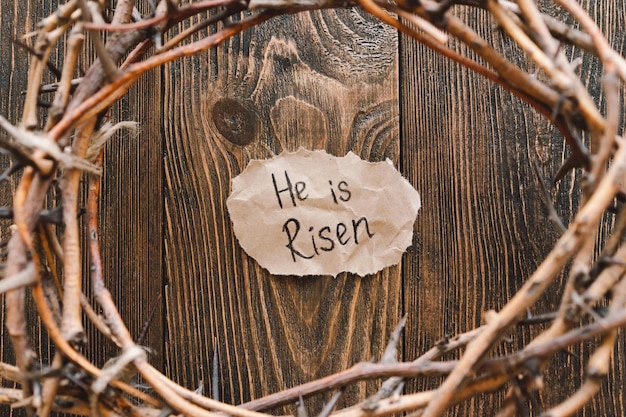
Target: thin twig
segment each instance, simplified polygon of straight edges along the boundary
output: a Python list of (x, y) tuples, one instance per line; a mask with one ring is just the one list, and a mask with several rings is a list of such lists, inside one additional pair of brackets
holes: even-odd
[(161, 47), (159, 52), (164, 52), (175, 47), (195, 33), (223, 20), (236, 14), (244, 10), (246, 6), (237, 0), (234, 0), (228, 3), (225, 3), (226, 9), (208, 18), (203, 20), (192, 26), (182, 31), (172, 38)]
[(22, 125), (28, 129), (35, 129), (38, 123), (37, 110), (38, 97), (45, 64), (48, 61), (53, 48), (57, 42), (74, 20), (72, 17), (77, 8), (77, 4), (76, 0), (72, 0), (60, 6), (57, 11), (42, 22), (37, 39), (33, 48), (36, 53), (32, 59), (29, 73), (27, 93), (26, 94), (22, 118)]
[[(63, 266), (64, 277), (63, 314), (61, 326), (64, 337), (72, 343), (82, 343), (84, 334), (82, 323), (82, 312), (80, 302), (82, 290), (82, 270), (81, 266), (82, 260), (80, 248), (80, 237), (78, 220), (78, 196), (79, 184), (82, 172), (76, 169), (66, 170), (63, 181), (64, 185), (62, 195), (63, 216), (65, 231), (62, 244), (64, 253)], [(84, 158), (97, 120), (93, 119), (81, 127), (73, 143), (72, 152), (78, 158)]]
[[(63, 337), (60, 330), (56, 324), (46, 304), (45, 297), (42, 289), (40, 285), (36, 285), (32, 288), (33, 298), (38, 308), (39, 316), (49, 333), (50, 337), (54, 342), (58, 350), (62, 352), (68, 359), (74, 362), (84, 370), (96, 377), (100, 375), (100, 369), (95, 366), (74, 349)], [(125, 383), (115, 380), (110, 383), (113, 387), (154, 407), (160, 408), (162, 404), (160, 401)]]
[(71, 92), (74, 72), (79, 55), (79, 53), (84, 41), (84, 37), (81, 32), (80, 26), (78, 24), (72, 31), (69, 36), (67, 50), (62, 72), (59, 83), (58, 83), (54, 100), (48, 114), (48, 119), (45, 131), (49, 130), (62, 116), (65, 110)]
[[(119, 71), (115, 62), (105, 47), (104, 43), (97, 30), (90, 31), (93, 44), (106, 74), (107, 78), (110, 82), (114, 81), (119, 75)], [(82, 17), (85, 22), (93, 22), (93, 17), (86, 0), (77, 0), (82, 13)], [(96, 13), (94, 16), (98, 16), (101, 19), (100, 15)]]

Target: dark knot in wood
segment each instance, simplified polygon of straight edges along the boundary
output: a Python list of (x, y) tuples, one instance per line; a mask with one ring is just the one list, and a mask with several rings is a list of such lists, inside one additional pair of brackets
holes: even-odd
[(258, 135), (260, 128), (260, 123), (259, 118), (256, 112), (250, 104), (236, 99), (228, 98), (222, 98), (214, 104), (212, 114), (212, 118), (216, 128), (224, 138), (236, 145), (243, 146), (247, 145), (254, 141)]

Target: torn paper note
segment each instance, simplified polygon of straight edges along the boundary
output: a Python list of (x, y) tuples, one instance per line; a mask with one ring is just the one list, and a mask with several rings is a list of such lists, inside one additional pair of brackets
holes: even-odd
[(240, 175), (232, 180), (232, 189), (227, 205), (237, 238), (243, 249), (263, 267), (277, 275), (336, 275), (342, 272), (351, 272), (363, 276), (400, 262), (402, 254), (412, 241), (413, 227), (420, 204), (419, 193), (399, 174), (390, 161), (375, 163), (365, 162), (351, 152), (344, 157), (335, 157), (323, 151), (309, 151), (302, 148), (293, 153), (284, 153), (270, 160), (253, 160)]

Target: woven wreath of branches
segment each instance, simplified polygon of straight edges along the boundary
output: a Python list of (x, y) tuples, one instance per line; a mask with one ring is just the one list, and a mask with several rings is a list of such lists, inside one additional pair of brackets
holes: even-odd
[[(508, 386), (523, 387), (526, 393), (541, 389), (542, 368), (553, 354), (583, 340), (598, 338), (602, 341), (587, 359), (587, 379), (566, 400), (545, 412), (546, 417), (571, 415), (593, 397), (607, 372), (619, 328), (626, 326), (626, 246), (621, 244), (626, 227), (626, 140), (619, 135), (622, 84), (626, 79), (626, 61), (612, 49), (594, 22), (575, 0), (552, 0), (579, 24), (579, 31), (541, 12), (533, 0), (303, 0), (209, 0), (180, 5), (164, 0), (148, 16), (140, 15), (132, 0), (118, 0), (113, 13), (105, 8), (105, 1), (70, 0), (40, 22), (30, 39), (32, 56), (22, 119), (16, 127), (0, 116), (0, 125), (6, 132), (0, 144), (15, 162), (0, 176), (2, 180), (21, 170), (21, 177), (13, 197), (13, 224), (0, 289), (6, 298), (6, 323), (17, 358), (17, 365), (1, 364), (0, 377), (21, 383), (22, 391), (5, 390), (3, 401), (14, 402), (18, 397), (29, 412), (45, 417), (54, 409), (89, 415), (165, 416), (172, 412), (195, 416), (215, 416), (219, 413), (241, 417), (265, 417), (256, 409), (296, 400), (299, 394), (309, 395), (372, 377), (389, 377), (372, 404), (362, 403), (348, 409), (334, 410), (338, 393), (321, 414), (348, 417), (414, 412), (425, 417), (439, 416), (455, 403)], [(103, 144), (110, 134), (103, 134), (99, 116), (124, 95), (144, 73), (169, 62), (206, 51), (234, 35), (278, 15), (332, 7), (359, 7), (445, 56), (477, 72), (526, 101), (553, 122), (569, 145), (572, 155), (557, 176), (573, 168), (585, 171), (580, 209), (550, 253), (512, 299), (498, 312), (491, 312), (483, 326), (440, 343), (411, 363), (388, 362), (360, 364), (343, 372), (239, 406), (229, 405), (200, 395), (174, 383), (148, 363), (144, 350), (134, 343), (102, 279), (97, 217)], [(551, 325), (522, 350), (511, 355), (484, 359), (563, 271), (570, 264), (560, 307)], [(529, 74), (510, 62), (454, 14), (456, 5), (486, 9), (538, 69), (538, 74)], [(37, 369), (26, 327), (25, 296), (30, 286), (39, 316), (58, 352), (48, 370)], [(77, 351), (83, 340), (83, 310), (101, 332), (113, 340), (123, 353), (108, 366), (99, 370)], [(603, 98), (592, 97), (561, 50), (561, 44), (571, 44), (598, 58), (603, 67)], [(63, 48), (64, 62), (52, 105), (48, 110), (42, 127), (37, 107), (44, 71), (54, 48)], [(41, 219), (47, 194), (55, 179), (61, 179), (63, 234), (60, 241)], [(446, 376), (437, 390), (388, 396), (403, 378), (433, 376)], [(81, 253), (78, 213), (79, 182), (84, 174), (89, 179), (87, 214), (88, 253)], [(91, 36), (98, 58), (82, 79), (72, 79), (85, 35)], [(85, 256), (89, 257), (92, 292), (103, 314), (95, 314), (82, 291), (80, 263)], [(601, 256), (593, 256), (601, 218), (608, 210), (616, 215), (611, 234), (601, 248)], [(137, 371), (157, 395), (150, 395), (122, 382), (118, 377), (129, 365)], [(59, 383), (64, 374), (57, 371), (69, 364), (88, 381), (73, 391)], [(445, 46), (445, 36), (454, 36), (475, 52), (487, 65), (462, 56)], [(168, 31), (174, 26), (197, 15), (210, 16), (173, 36)], [(515, 390), (510, 387), (500, 415), (516, 415)], [(62, 277), (41, 279), (43, 263), (61, 264)], [(445, 353), (463, 348), (464, 353), (459, 361), (436, 361)], [(385, 357), (393, 357), (402, 322), (389, 342)], [(55, 398), (74, 398), (73, 407), (62, 409)], [(607, 305), (601, 315), (596, 308), (601, 301)], [(605, 100), (604, 113), (596, 103)], [(106, 44), (100, 35), (108, 31)]]

